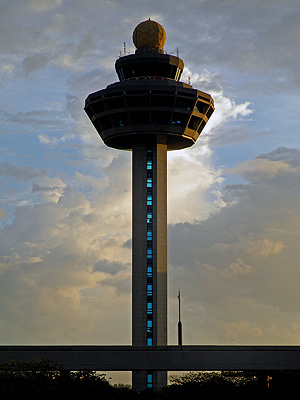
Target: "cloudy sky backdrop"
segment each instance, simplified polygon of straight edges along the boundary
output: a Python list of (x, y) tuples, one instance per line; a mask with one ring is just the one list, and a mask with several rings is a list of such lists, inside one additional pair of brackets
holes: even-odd
[(149, 17), (163, 25), (167, 35), (165, 51), (176, 55), (178, 50), (185, 63), (184, 82), (190, 80), (194, 88), (211, 93), (217, 109), (193, 149), (168, 153), (168, 252), (169, 344), (177, 343), (177, 290), (182, 289), (183, 344), (300, 344), (300, 148), (299, 144), (300, 122), (300, 51), (300, 5), (298, 0), (83, 0), (0, 0), (0, 119), (0, 186), (0, 343), (5, 344), (131, 344), (131, 154), (105, 147), (83, 111), (86, 96), (117, 80), (113, 62), (122, 54), (124, 41), (128, 53), (134, 51), (131, 35), (136, 25)]

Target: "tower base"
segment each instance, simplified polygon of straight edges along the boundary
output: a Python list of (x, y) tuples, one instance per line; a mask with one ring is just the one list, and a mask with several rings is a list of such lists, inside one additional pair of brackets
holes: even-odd
[(144, 390), (151, 389), (155, 391), (157, 391), (167, 386), (167, 371), (132, 371), (132, 387), (138, 392), (140, 392)]

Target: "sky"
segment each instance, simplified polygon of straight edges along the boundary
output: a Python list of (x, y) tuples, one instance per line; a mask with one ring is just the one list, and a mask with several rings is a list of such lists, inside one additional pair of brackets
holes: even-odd
[(168, 343), (177, 344), (178, 292), (180, 287), (184, 344), (299, 344), (300, 340), (300, 195), (299, 95), (300, 83), (299, 67), (300, 5), (298, 0), (138, 0), (0, 0), (0, 186), (0, 344), (131, 344), (131, 153), (105, 147), (83, 109), (86, 96), (116, 81), (115, 60), (124, 53), (133, 53), (132, 32), (139, 23), (149, 18), (163, 25), (167, 36), (165, 51), (176, 56), (177, 50), (186, 65), (182, 80), (213, 96), (216, 110), (193, 148), (168, 153)]

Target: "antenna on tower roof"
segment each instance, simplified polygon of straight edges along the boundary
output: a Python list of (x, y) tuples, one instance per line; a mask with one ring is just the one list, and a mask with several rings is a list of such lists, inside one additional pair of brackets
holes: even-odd
[(124, 55), (126, 55), (126, 43), (124, 41)]
[(182, 331), (181, 314), (181, 304), (180, 289), (179, 289), (177, 297), (179, 302), (179, 313), (178, 330), (178, 345), (181, 346), (182, 346)]

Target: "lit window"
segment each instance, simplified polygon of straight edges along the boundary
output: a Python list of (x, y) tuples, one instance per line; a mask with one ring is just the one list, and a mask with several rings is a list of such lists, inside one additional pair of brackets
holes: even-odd
[(147, 327), (150, 327), (148, 328), (152, 327), (152, 320), (148, 320), (147, 323)]
[(152, 195), (147, 195), (147, 205), (152, 205)]
[(152, 277), (152, 266), (148, 266), (147, 269), (147, 275), (148, 277)]
[[(152, 338), (147, 338), (147, 344), (148, 346), (152, 346)], [(151, 382), (152, 380), (152, 374), (151, 376)]]
[(152, 302), (148, 302), (147, 305), (147, 314), (152, 314)]
[(152, 284), (148, 284), (147, 287), (147, 295), (150, 296), (152, 295)]
[(148, 372), (147, 375), (147, 388), (152, 388), (153, 386), (153, 373)]
[(152, 170), (152, 161), (147, 161), (147, 168), (148, 170)]
[(147, 187), (152, 187), (152, 178), (147, 178)]
[(148, 230), (150, 231), (147, 231), (147, 240), (152, 240), (152, 231)]

